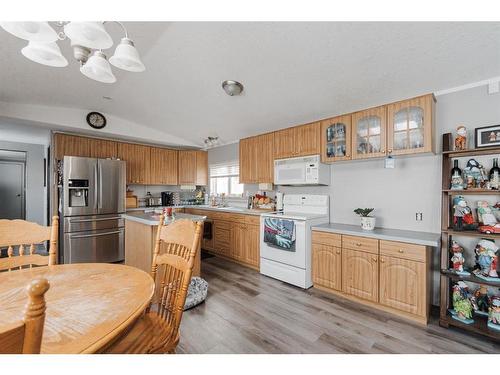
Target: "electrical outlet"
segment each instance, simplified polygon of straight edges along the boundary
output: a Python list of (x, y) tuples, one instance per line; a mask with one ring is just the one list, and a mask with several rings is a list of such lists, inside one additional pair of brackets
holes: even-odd
[(417, 212), (416, 215), (416, 221), (422, 221), (423, 219), (423, 213), (419, 212)]

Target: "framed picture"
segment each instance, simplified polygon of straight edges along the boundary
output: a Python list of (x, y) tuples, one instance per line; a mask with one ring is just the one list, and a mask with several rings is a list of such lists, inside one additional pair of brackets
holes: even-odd
[(495, 125), (493, 126), (489, 126), (477, 128), (475, 130), (475, 147), (477, 148), (492, 147), (496, 147), (500, 146), (500, 125)]

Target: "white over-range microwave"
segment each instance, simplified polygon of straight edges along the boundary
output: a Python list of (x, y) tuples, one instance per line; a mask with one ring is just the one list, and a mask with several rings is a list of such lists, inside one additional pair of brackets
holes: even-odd
[(279, 159), (274, 161), (274, 185), (329, 185), (330, 181), (330, 166), (320, 162), (320, 155), (314, 155), (312, 156), (299, 157), (284, 159)]

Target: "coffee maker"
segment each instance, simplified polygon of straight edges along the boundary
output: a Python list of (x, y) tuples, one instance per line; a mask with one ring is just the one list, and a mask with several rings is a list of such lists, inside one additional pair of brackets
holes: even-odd
[(161, 202), (162, 206), (173, 206), (173, 192), (167, 191), (163, 191), (165, 192), (161, 192)]

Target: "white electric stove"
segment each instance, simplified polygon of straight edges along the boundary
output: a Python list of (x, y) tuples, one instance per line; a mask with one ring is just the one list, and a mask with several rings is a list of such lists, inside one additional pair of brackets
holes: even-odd
[[(329, 222), (329, 195), (308, 195), (286, 194), (283, 201), (283, 212), (266, 213), (261, 215), (260, 255), (260, 273), (305, 289), (312, 287), (311, 266), (311, 227)], [(288, 226), (293, 222), (294, 245), (289, 248), (265, 241), (266, 219), (268, 228), (281, 224), (277, 219), (286, 220)]]

